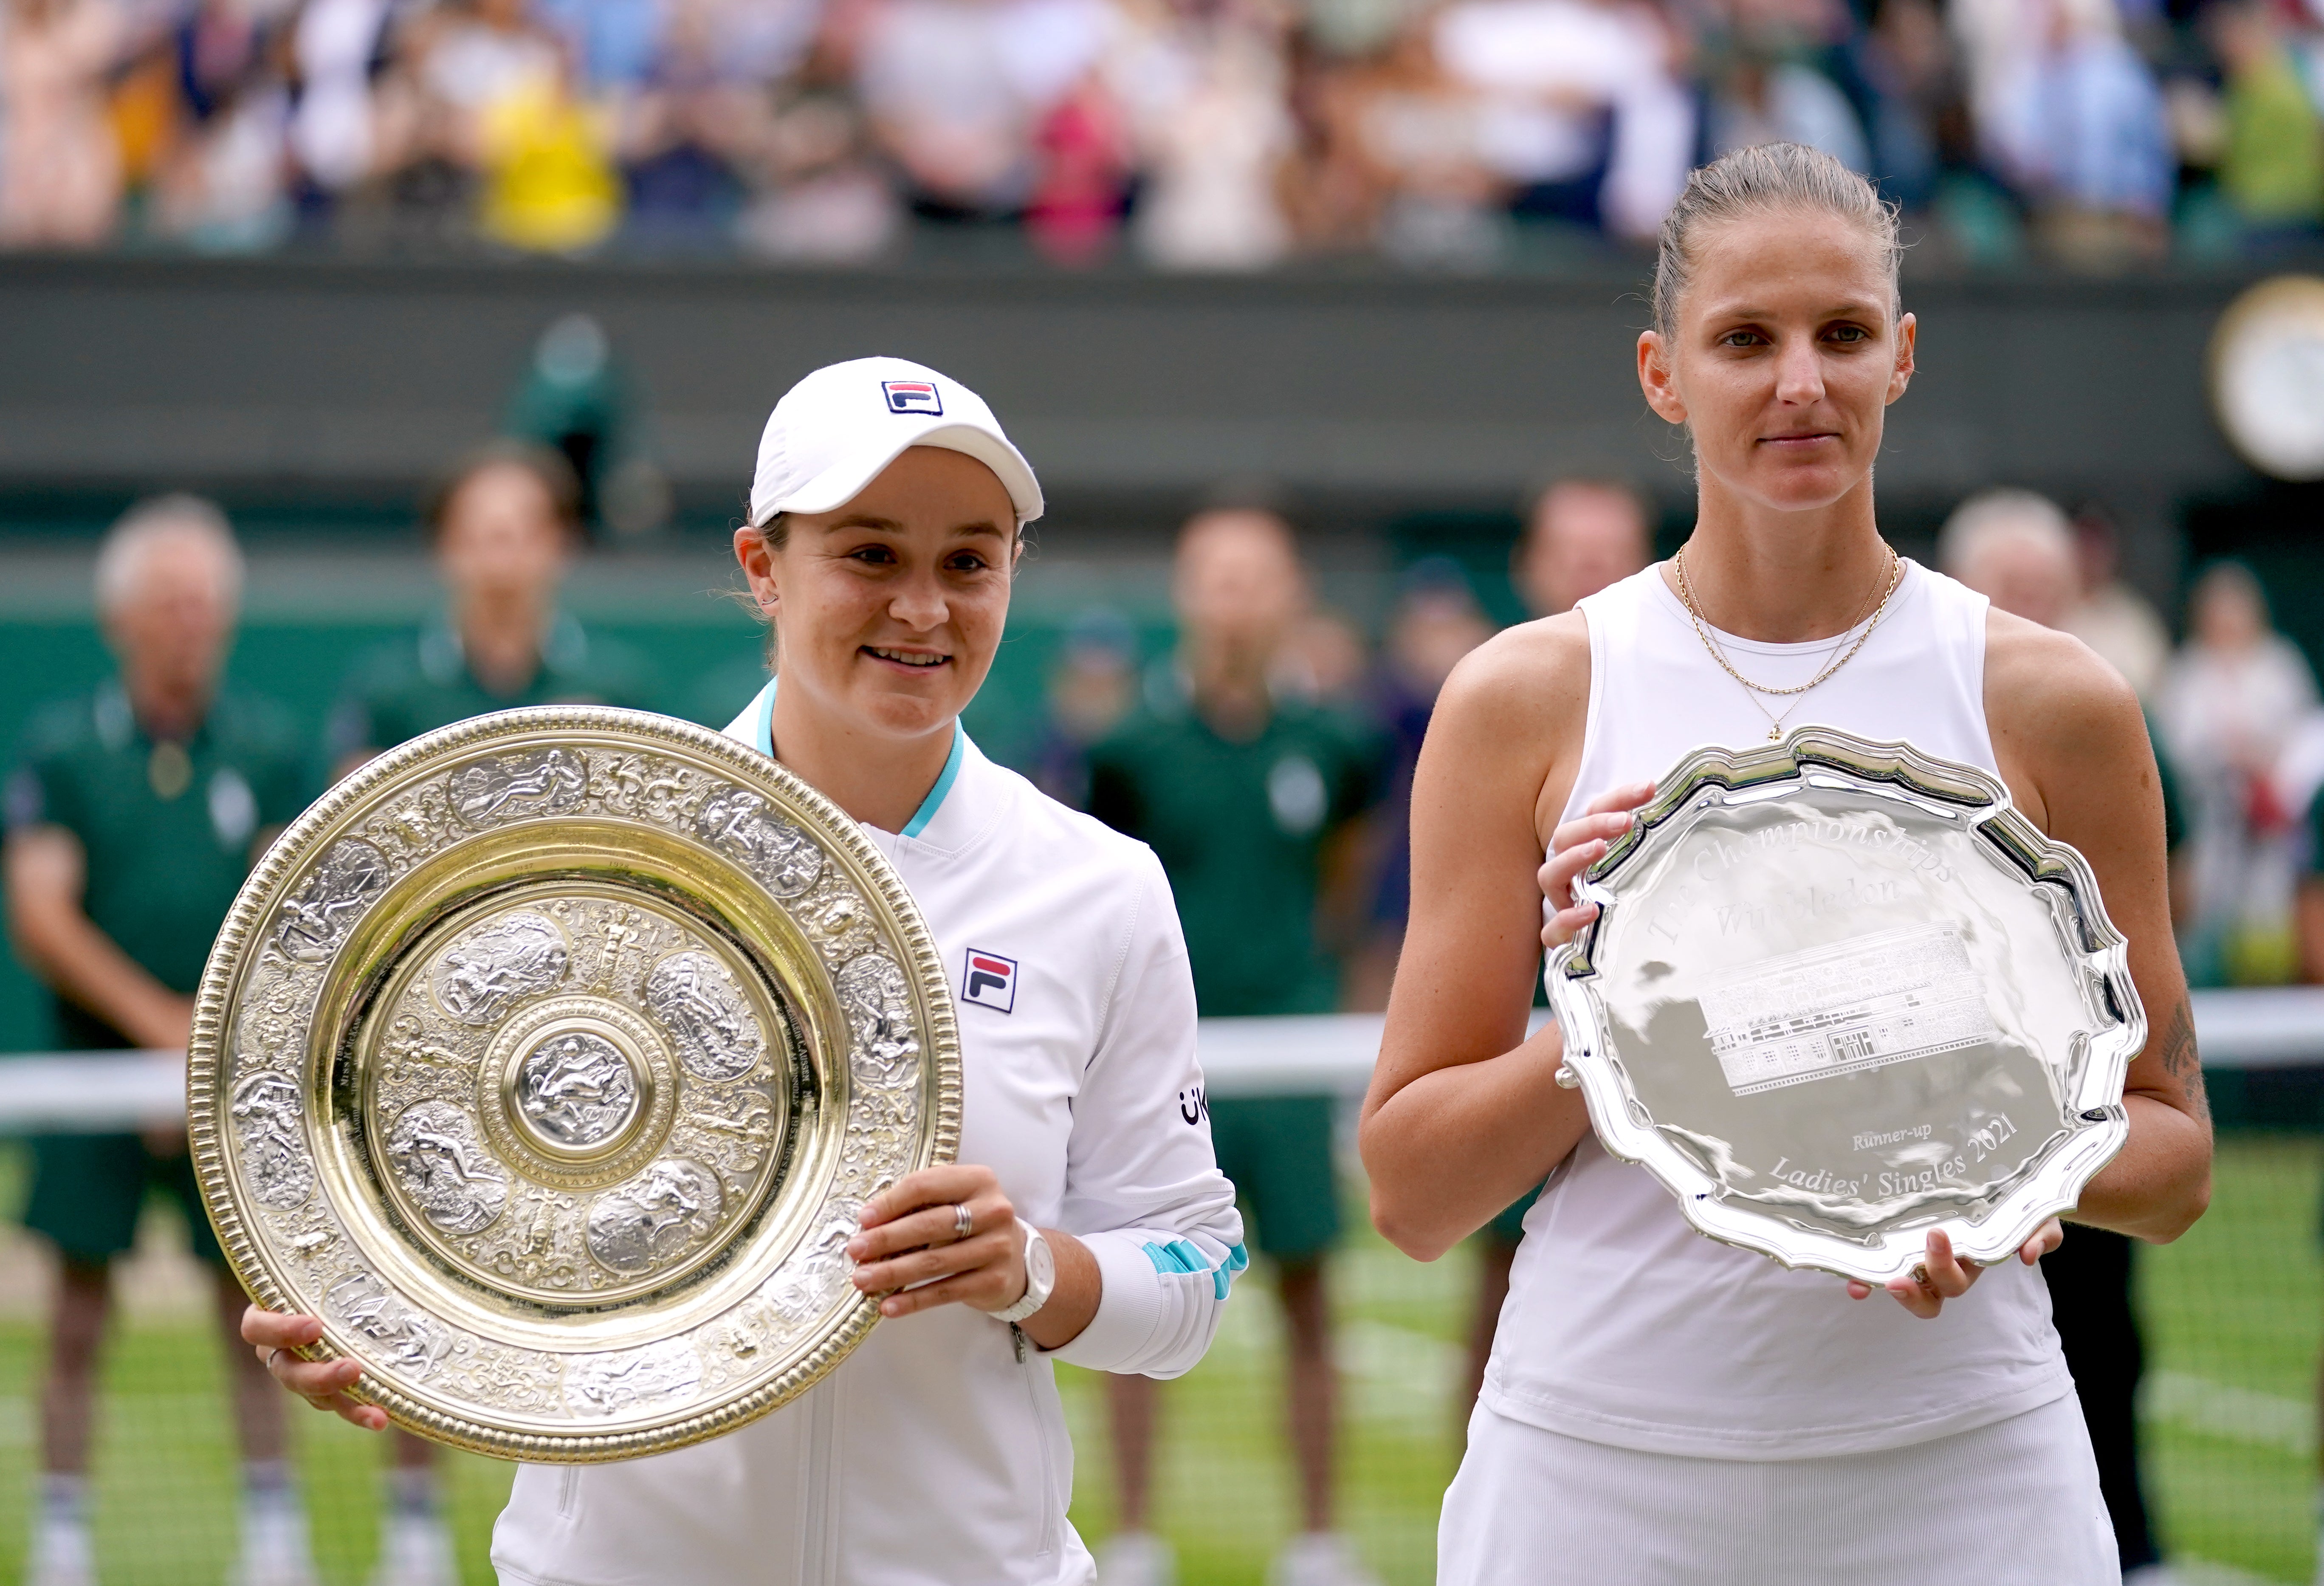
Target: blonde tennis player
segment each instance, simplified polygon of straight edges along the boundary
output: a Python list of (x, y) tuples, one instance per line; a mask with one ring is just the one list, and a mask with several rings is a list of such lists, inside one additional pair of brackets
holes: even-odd
[[(1056, 803), (981, 754), (957, 721), (993, 663), (1025, 524), (1043, 510), (1036, 477), (979, 397), (943, 374), (901, 360), (874, 357), (817, 370), (781, 399), (767, 425), (738, 559), (777, 636), (779, 676), (728, 731), (779, 760), (861, 823), (908, 884), (945, 955), (959, 1010), (966, 1093), (959, 1164), (911, 1174), (872, 1202), (849, 1251), (858, 1288), (880, 1296), (883, 1324), (822, 1384), (779, 1412), (712, 1443), (621, 1464), (521, 1468), (494, 1535), (493, 1562), (511, 1586), (927, 1586), (962, 1581), (1057, 1586), (1091, 1581), (1094, 1565), (1065, 1517), (1073, 1462), (1051, 1363), (1166, 1377), (1186, 1371), (1206, 1350), (1243, 1254), (1231, 1188), (1217, 1169), (1196, 1094), (1194, 986), (1163, 871), (1148, 850)], [(383, 1412), (346, 1397), (357, 1369), (283, 1353), (320, 1335), (316, 1320), (252, 1311), (244, 1331), (287, 1388), (363, 1425), (384, 1425)]]

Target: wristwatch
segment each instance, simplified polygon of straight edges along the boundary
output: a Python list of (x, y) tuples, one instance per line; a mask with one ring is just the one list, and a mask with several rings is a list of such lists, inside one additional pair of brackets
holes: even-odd
[(1025, 1238), (1024, 1260), (1028, 1284), (1022, 1296), (1007, 1307), (988, 1313), (996, 1320), (1014, 1325), (1035, 1314), (1047, 1304), (1055, 1288), (1056, 1274), (1055, 1258), (1042, 1232), (1020, 1218), (1016, 1221)]

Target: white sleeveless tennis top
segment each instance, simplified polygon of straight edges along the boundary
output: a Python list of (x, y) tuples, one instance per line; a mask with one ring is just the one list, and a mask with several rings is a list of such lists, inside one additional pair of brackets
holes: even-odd
[[(1573, 1437), (1646, 1452), (1750, 1460), (1789, 1460), (1904, 1446), (1982, 1426), (2052, 1401), (2071, 1390), (2040, 1273), (2015, 1260), (1989, 1269), (1933, 1322), (1916, 1319), (1883, 1294), (1851, 1302), (1841, 1281), (1716, 1242), (1692, 1231), (1671, 1196), (1644, 1169), (1609, 1158), (1590, 1136), (1559, 1170), (1526, 1217), (1483, 1394), (1501, 1415)], [(1707, 652), (1656, 567), (1581, 602), (1591, 641), (1591, 692), (1583, 751), (1566, 818), (1608, 788), (1659, 777), (1689, 752), (1708, 742), (1747, 748), (1766, 742), (1770, 722)], [(1801, 701), (1785, 728), (1814, 722), (1876, 739), (1904, 739), (1934, 754), (1998, 772), (1982, 707), (1987, 599), (1910, 562), (1887, 613), (1859, 654)], [(1734, 665), (1754, 680), (1780, 687), (1805, 682), (1843, 641), (1775, 646), (1718, 634)]]

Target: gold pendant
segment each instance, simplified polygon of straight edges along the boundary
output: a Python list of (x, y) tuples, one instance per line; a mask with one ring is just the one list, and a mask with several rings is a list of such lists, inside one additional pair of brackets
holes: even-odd
[(1772, 742), (1779, 741), (1781, 734), (1780, 724), (1771, 725), (1767, 740)]
[(185, 792), (192, 779), (192, 768), (189, 756), (183, 745), (166, 740), (155, 743), (149, 757), (148, 770), (149, 784), (156, 796), (165, 802), (173, 800)]

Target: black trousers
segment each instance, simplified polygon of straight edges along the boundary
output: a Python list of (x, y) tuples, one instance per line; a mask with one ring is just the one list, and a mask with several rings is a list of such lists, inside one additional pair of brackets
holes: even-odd
[(2135, 1399), (2144, 1367), (2143, 1344), (2132, 1300), (2134, 1240), (2115, 1232), (2070, 1225), (2064, 1243), (2040, 1263), (2052, 1299), (2053, 1315), (2093, 1443), (2103, 1497), (2108, 1508), (2125, 1572), (2154, 1563), (2158, 1558), (2140, 1477)]

